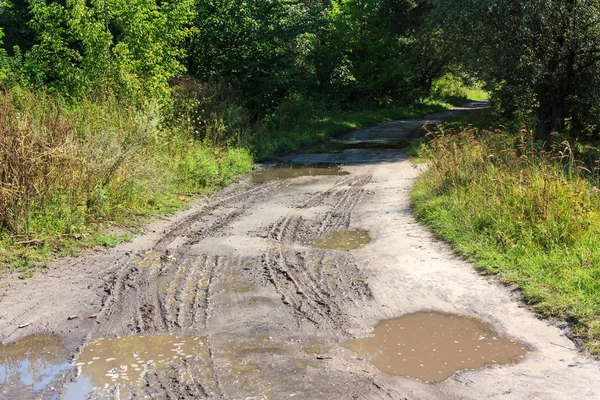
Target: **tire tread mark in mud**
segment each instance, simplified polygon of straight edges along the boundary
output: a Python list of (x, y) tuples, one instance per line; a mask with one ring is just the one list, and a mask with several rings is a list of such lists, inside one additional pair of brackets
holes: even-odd
[(157, 241), (153, 247), (154, 251), (163, 251), (179, 236), (191, 226), (205, 215), (211, 214), (218, 208), (239, 200), (246, 199), (245, 204), (249, 204), (261, 196), (271, 192), (281, 186), (282, 182), (273, 182), (250, 189), (249, 190), (244, 188), (237, 191), (232, 194), (225, 195), (215, 199), (198, 211), (193, 213), (163, 235), (161, 239)]
[[(360, 275), (351, 255), (333, 251), (314, 250), (304, 251), (293, 251), (287, 246), (291, 242), (307, 242), (311, 234), (306, 221), (299, 216), (293, 214), (282, 218), (272, 226), (268, 236), (278, 242), (264, 254), (262, 259), (264, 274), (273, 285), (285, 304), (293, 308), (299, 324), (307, 320), (317, 325), (322, 324), (330, 325), (346, 335), (349, 327), (349, 319), (344, 310), (344, 304), (349, 303), (360, 305), (372, 298), (371, 291)], [(318, 236), (350, 226), (352, 212), (366, 192), (361, 186), (371, 181), (370, 175), (342, 179), (327, 190), (310, 197), (306, 205), (310, 204), (311, 199), (326, 196), (336, 201), (331, 205), (331, 210), (324, 214), (317, 233)], [(347, 187), (339, 190), (342, 185)]]
[[(194, 394), (193, 394), (192, 398), (197, 398), (198, 396), (202, 396), (202, 398), (209, 398), (211, 391), (208, 389), (206, 384), (202, 384), (200, 377), (202, 377), (206, 380), (210, 380), (202, 373), (197, 365), (191, 365), (187, 359), (184, 359), (183, 362), (185, 370), (191, 378), (192, 382), (196, 389)], [(194, 389), (190, 383), (186, 383), (186, 387), (188, 391), (192, 392)]]
[(225, 227), (231, 222), (241, 216), (245, 211), (246, 206), (240, 209), (236, 209), (230, 212), (223, 216), (221, 216), (215, 221), (209, 224), (201, 224), (201, 227), (197, 231), (193, 231), (194, 225), (193, 223), (190, 227), (192, 231), (190, 234), (191, 238), (187, 240), (184, 244), (184, 246), (190, 246), (198, 243), (204, 239), (208, 236), (215, 233), (219, 231)]
[(191, 316), (191, 326), (195, 328), (206, 328), (207, 318), (208, 296), (208, 290), (211, 275), (214, 271), (214, 268), (209, 269), (209, 256), (204, 256), (201, 262), (196, 266), (200, 274), (196, 284), (196, 290), (192, 302), (192, 306), (190, 310)]
[[(208, 280), (206, 287), (206, 291), (204, 313), (204, 323), (206, 327), (208, 327), (210, 315), (210, 302), (211, 290), (214, 278), (219, 269), (221, 269), (227, 260), (226, 257), (219, 256), (215, 256), (212, 263), (212, 268), (209, 269)], [(207, 336), (206, 339), (208, 359), (208, 365), (214, 377), (214, 381), (216, 393), (219, 397), (222, 397), (221, 385), (215, 364), (213, 351), (210, 336)]]
[(324, 203), (329, 199), (335, 197), (336, 194), (343, 191), (337, 189), (343, 186), (355, 187), (362, 186), (372, 181), (372, 175), (364, 175), (358, 176), (348, 177), (338, 180), (330, 189), (312, 194), (310, 197), (295, 207), (301, 209), (311, 208)]
[(360, 176), (356, 176), (354, 180), (347, 184), (350, 186), (363, 186), (371, 182), (372, 182), (373, 176), (371, 175), (362, 175)]
[(196, 309), (195, 304), (196, 304), (195, 300), (197, 296), (197, 292), (201, 283), (201, 276), (204, 269), (204, 263), (194, 260), (192, 270), (186, 272), (186, 279), (182, 286), (182, 290), (179, 296), (179, 302), (178, 325), (183, 328), (187, 328), (193, 326), (193, 319)]
[[(349, 258), (341, 258), (339, 263), (328, 269), (330, 275), (322, 274), (320, 279), (315, 279), (315, 275), (308, 272), (314, 261), (317, 265), (312, 268), (324, 269), (320, 256), (319, 251), (302, 254), (283, 249), (275, 249), (266, 253), (263, 258), (263, 266), (266, 274), (282, 298), (283, 303), (293, 307), (300, 324), (305, 319), (316, 324), (325, 324), (330, 325), (346, 335), (349, 322), (346, 314), (343, 309), (343, 304), (348, 302), (365, 301), (370, 297), (370, 290), (366, 284), (358, 285), (345, 275), (349, 273), (357, 276), (360, 272)], [(338, 287), (332, 288), (328, 281), (330, 277), (338, 282)], [(312, 260), (307, 262), (307, 256)]]
[(179, 319), (181, 299), (179, 295), (181, 286), (185, 284), (186, 277), (189, 277), (189, 267), (192, 261), (189, 259), (185, 259), (180, 262), (175, 274), (172, 278), (169, 279), (169, 284), (165, 292), (163, 301), (161, 302), (165, 310), (164, 314), (166, 318), (166, 322), (172, 330), (175, 328), (183, 328), (179, 323)]
[(317, 326), (319, 322), (310, 315), (305, 315), (299, 308), (300, 304), (291, 302), (291, 296), (290, 291), (285, 288), (284, 282), (287, 278), (282, 280), (278, 275), (282, 275), (285, 276), (280, 269), (274, 267), (274, 264), (272, 260), (273, 252), (266, 252), (263, 257), (263, 266), (267, 280), (274, 286), (276, 291), (281, 297), (283, 303), (292, 306), (297, 320), (298, 326), (301, 326), (302, 320), (307, 320)]
[(293, 215), (287, 217), (283, 217), (272, 226), (268, 235), (268, 237), (279, 242), (290, 243), (295, 241), (306, 242), (311, 235), (310, 230), (306, 225), (302, 217)]
[(324, 218), (318, 231), (318, 235), (322, 236), (328, 233), (349, 228), (351, 221), (352, 212), (356, 207), (366, 192), (364, 189), (351, 188), (341, 191), (341, 195), (331, 210), (326, 213)]
[(156, 278), (151, 274), (146, 279), (142, 280), (141, 286), (138, 290), (139, 295), (138, 300), (137, 312), (136, 331), (138, 333), (146, 332), (151, 330), (162, 331), (166, 330), (167, 328), (162, 310), (160, 298), (157, 288), (158, 282)]
[(123, 317), (127, 312), (122, 308), (131, 308), (131, 304), (125, 300), (129, 290), (135, 288), (134, 281), (137, 281), (136, 277), (140, 269), (136, 266), (128, 263), (125, 267), (110, 275), (106, 281), (104, 290), (108, 295), (104, 305), (98, 315), (97, 320), (102, 323), (95, 333), (96, 336), (105, 336), (104, 334), (112, 331), (115, 323), (123, 320), (118, 317)]

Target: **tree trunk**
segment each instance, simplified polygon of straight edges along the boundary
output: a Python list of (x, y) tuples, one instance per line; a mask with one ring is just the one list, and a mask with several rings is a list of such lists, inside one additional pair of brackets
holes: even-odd
[(537, 111), (537, 123), (534, 137), (538, 140), (545, 140), (553, 132), (562, 130), (564, 128), (567, 108), (567, 101), (570, 84), (570, 77), (568, 77), (554, 84), (543, 84), (536, 91), (539, 104)]

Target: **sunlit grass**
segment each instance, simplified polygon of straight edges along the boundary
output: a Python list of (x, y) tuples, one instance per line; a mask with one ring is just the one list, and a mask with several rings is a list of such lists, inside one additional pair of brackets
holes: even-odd
[[(157, 107), (131, 108), (110, 101), (100, 102), (85, 101), (77, 105), (67, 105), (58, 98), (42, 93), (20, 90), (0, 94), (0, 176), (0, 268), (14, 268), (25, 277), (37, 267), (45, 265), (55, 257), (76, 254), (83, 248), (99, 246), (113, 246), (132, 237), (127, 232), (141, 223), (145, 217), (175, 211), (185, 206), (191, 196), (209, 193), (230, 183), (237, 176), (252, 169), (253, 159), (248, 149), (197, 140), (184, 131), (166, 126)], [(115, 235), (105, 233), (116, 227), (126, 232)]]
[(430, 168), (419, 178), (412, 196), (412, 203), (416, 216), (431, 227), (437, 235), (451, 243), (457, 251), (473, 261), (483, 273), (497, 274), (506, 282), (520, 287), (527, 302), (544, 317), (564, 319), (572, 323), (574, 335), (579, 338), (590, 352), (600, 355), (600, 191), (596, 186), (592, 170), (578, 163), (568, 143), (564, 142), (541, 148), (533, 141), (529, 132), (500, 129), (489, 131), (464, 126), (444, 127), (430, 137), (425, 150)]
[(293, 125), (280, 130), (273, 130), (262, 132), (256, 139), (254, 148), (259, 159), (270, 159), (285, 153), (291, 153), (324, 141), (351, 130), (375, 125), (381, 123), (404, 119), (413, 118), (445, 110), (452, 107), (453, 104), (429, 100), (410, 106), (385, 109), (340, 112), (330, 112), (325, 116), (312, 116), (308, 114)]

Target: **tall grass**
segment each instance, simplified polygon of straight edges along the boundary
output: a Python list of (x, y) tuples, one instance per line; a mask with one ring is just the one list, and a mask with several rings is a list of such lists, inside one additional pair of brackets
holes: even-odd
[[(25, 267), (48, 259), (57, 252), (68, 248), (75, 241), (86, 246), (113, 240), (98, 234), (100, 229), (109, 225), (134, 223), (142, 216), (177, 209), (188, 195), (209, 191), (228, 183), (237, 175), (252, 168), (252, 158), (249, 152), (240, 147), (238, 142), (227, 142), (215, 136), (198, 138), (186, 125), (167, 125), (164, 111), (154, 104), (134, 108), (109, 100), (101, 102), (85, 100), (77, 105), (66, 104), (55, 96), (23, 89), (15, 89), (0, 94), (0, 264)], [(208, 129), (209, 133), (219, 129), (217, 121)]]
[(525, 129), (516, 132), (502, 128), (490, 131), (464, 126), (454, 125), (443, 127), (429, 136), (429, 169), (419, 178), (412, 196), (412, 202), (416, 216), (432, 227), (436, 234), (450, 242), (458, 252), (475, 261), (482, 272), (499, 275), (505, 282), (519, 286), (527, 302), (543, 316), (563, 319), (572, 323), (573, 333), (593, 354), (600, 355), (600, 191), (593, 165), (586, 165), (566, 141), (542, 144), (534, 142), (531, 133)]

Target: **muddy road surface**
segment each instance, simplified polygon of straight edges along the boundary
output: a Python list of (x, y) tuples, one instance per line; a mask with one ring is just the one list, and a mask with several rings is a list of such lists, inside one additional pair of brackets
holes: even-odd
[(409, 194), (419, 171), (409, 161), (399, 145), (415, 136), (423, 124), (451, 116), (456, 110), (417, 120), (394, 122), (347, 134), (333, 144), (331, 151), (289, 156), (284, 161), (297, 164), (264, 170), (177, 215), (150, 225), (131, 243), (78, 258), (62, 259), (27, 281), (5, 276), (0, 282), (0, 398), (5, 399), (289, 399), (600, 399), (600, 364), (583, 356), (569, 339), (567, 325), (538, 320), (522, 303), (517, 292), (477, 274), (471, 265), (457, 258), (410, 215)]

